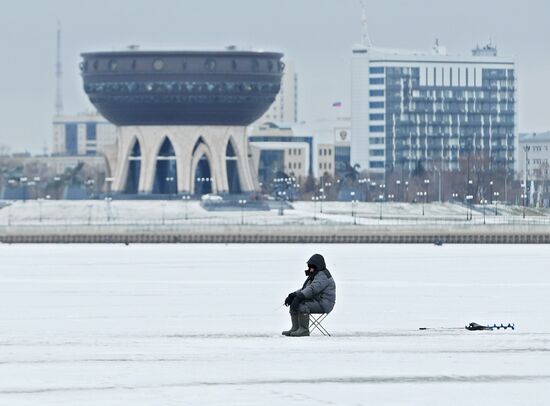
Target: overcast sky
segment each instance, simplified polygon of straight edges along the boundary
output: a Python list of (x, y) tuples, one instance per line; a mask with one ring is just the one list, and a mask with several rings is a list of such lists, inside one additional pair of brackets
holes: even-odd
[[(80, 52), (119, 49), (131, 44), (139, 44), (141, 48), (184, 49), (219, 49), (231, 44), (249, 48), (281, 51), (294, 61), (299, 78), (299, 119), (309, 121), (326, 117), (331, 118), (336, 113), (331, 106), (333, 101), (342, 101), (343, 105), (340, 114), (349, 111), (350, 85), (350, 52), (352, 45), (360, 41), (361, 11), (358, 0), (126, 0), (97, 0), (91, 1), (69, 0), (1, 0), (0, 5), (0, 76), (2, 83), (0, 90), (0, 144), (7, 144), (14, 151), (40, 152), (45, 144), (50, 145), (55, 96), (55, 44), (57, 19), (61, 21), (63, 40), (63, 90), (65, 113), (75, 113), (92, 109), (84, 94), (78, 68)], [(390, 0), (380, 1), (366, 0), (370, 35), (374, 45), (401, 48), (429, 49), (437, 37), (450, 53), (465, 54), (477, 43), (483, 44), (491, 37), (498, 47), (500, 56), (515, 56), (519, 77), (519, 128), (521, 132), (550, 130), (550, 111), (548, 99), (550, 92), (550, 0)]]

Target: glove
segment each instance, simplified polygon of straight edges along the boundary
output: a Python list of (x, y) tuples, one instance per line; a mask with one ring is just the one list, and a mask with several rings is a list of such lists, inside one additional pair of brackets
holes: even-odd
[(290, 305), (290, 310), (293, 312), (297, 312), (299, 308), (300, 303), (305, 299), (305, 296), (300, 292), (298, 293), (297, 293), (292, 302)]
[(289, 294), (285, 300), (284, 303), (285, 306), (289, 306), (292, 302), (296, 295), (296, 294), (297, 293), (293, 292)]

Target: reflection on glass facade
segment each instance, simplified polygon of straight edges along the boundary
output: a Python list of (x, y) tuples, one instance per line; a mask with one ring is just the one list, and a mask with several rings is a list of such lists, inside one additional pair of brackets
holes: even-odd
[(65, 150), (68, 155), (78, 155), (78, 144), (77, 129), (77, 125), (73, 123), (69, 123), (65, 125)]
[(429, 169), (435, 167), (442, 170), (458, 170), (467, 157), (474, 155), (487, 162), (487, 167), (513, 169), (516, 137), (516, 75), (514, 59), (497, 56), (496, 48), (488, 47), (474, 50), (471, 56), (450, 56), (437, 43), (431, 52), (397, 52), (380, 48), (373, 49), (360, 46), (354, 48), (352, 60), (352, 131), (351, 164), (370, 169), (373, 174), (383, 175), (398, 168), (413, 171), (420, 166)]
[(258, 173), (258, 177), (260, 182), (264, 184), (269, 184), (273, 178), (278, 177), (280, 173), (284, 173), (284, 150), (262, 150), (260, 153)]
[(158, 194), (177, 194), (177, 181), (176, 158), (174, 149), (172, 144), (167, 137), (165, 138), (157, 156), (155, 176), (153, 189), (153, 193)]
[[(515, 109), (515, 78), (513, 69), (482, 69), (481, 86), (420, 86), (420, 68), (386, 67), (386, 169), (391, 170), (398, 165), (411, 169), (420, 161), (428, 168), (434, 164), (450, 170), (458, 169), (460, 156), (482, 150), (494, 165), (513, 165), (514, 153)], [(434, 72), (434, 77), (441, 73), (441, 82), (445, 82), (445, 73), (459, 75), (461, 71), (446, 69)], [(450, 75), (448, 82), (453, 83), (453, 79)], [(462, 73), (466, 75), (469, 71), (465, 69)], [(479, 79), (473, 77), (472, 84)]]
[(341, 176), (347, 172), (350, 165), (350, 146), (335, 146), (335, 172), (336, 176)]

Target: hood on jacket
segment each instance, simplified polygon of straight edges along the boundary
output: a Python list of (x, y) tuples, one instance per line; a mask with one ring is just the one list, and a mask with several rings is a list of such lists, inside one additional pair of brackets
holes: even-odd
[(319, 254), (314, 254), (307, 262), (308, 267), (309, 266), (314, 266), (318, 271), (323, 270), (327, 267), (326, 266), (323, 256)]

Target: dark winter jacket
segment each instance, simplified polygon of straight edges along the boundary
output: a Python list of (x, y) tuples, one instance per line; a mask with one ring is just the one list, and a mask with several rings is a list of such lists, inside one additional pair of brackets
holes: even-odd
[(336, 286), (331, 274), (326, 267), (324, 259), (320, 254), (315, 254), (307, 261), (308, 266), (315, 265), (316, 271), (309, 275), (304, 283), (303, 287), (294, 293), (302, 293), (304, 296), (306, 301), (310, 300), (319, 303), (325, 313), (329, 313), (334, 307), (336, 295)]

